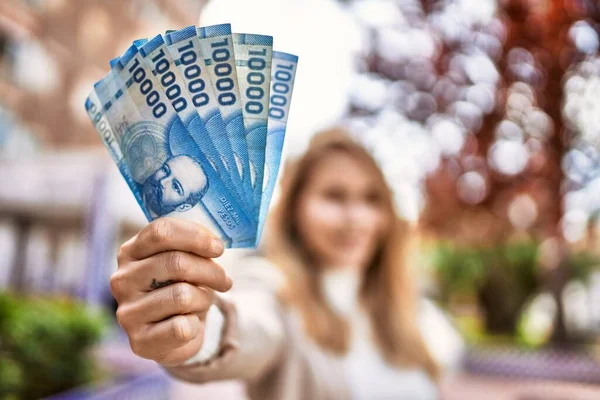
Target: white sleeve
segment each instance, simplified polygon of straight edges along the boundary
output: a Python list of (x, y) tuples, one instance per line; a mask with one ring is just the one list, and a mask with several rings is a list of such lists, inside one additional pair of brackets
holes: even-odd
[(221, 341), (225, 320), (222, 312), (214, 303), (209, 309), (207, 313), (205, 322), (204, 341), (198, 353), (186, 361), (185, 361), (183, 365), (188, 365), (199, 362), (200, 363), (204, 363), (210, 360), (218, 354), (221, 346)]
[(425, 299), (420, 302), (418, 324), (426, 345), (436, 362), (444, 369), (448, 371), (456, 370), (460, 365), (466, 349), (464, 340), (450, 320), (433, 302)]

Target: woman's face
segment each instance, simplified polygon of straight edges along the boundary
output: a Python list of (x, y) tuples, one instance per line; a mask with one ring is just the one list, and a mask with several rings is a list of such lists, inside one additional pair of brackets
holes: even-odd
[(370, 166), (344, 151), (337, 150), (331, 152), (318, 162), (299, 196), (296, 225), (304, 245), (320, 265), (333, 268), (345, 267), (358, 268), (365, 268), (373, 258), (388, 222), (381, 190)]

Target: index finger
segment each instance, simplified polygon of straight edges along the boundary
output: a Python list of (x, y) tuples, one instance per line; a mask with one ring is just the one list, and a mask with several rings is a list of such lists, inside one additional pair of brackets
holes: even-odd
[(223, 254), (224, 246), (221, 240), (201, 225), (181, 219), (169, 218), (160, 218), (155, 220), (145, 227), (135, 236), (122, 246), (120, 257), (125, 257), (131, 260), (141, 260), (162, 252), (169, 251), (180, 251), (195, 254), (201, 257), (210, 258), (218, 257)]

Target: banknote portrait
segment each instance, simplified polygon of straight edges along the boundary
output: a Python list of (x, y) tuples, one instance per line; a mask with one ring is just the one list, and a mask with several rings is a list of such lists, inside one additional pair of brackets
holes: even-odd
[(169, 158), (154, 174), (147, 178), (143, 185), (143, 199), (150, 212), (158, 216), (170, 214), (175, 211), (180, 212), (186, 212), (199, 202), (200, 202), (208, 189), (209, 183), (200, 163), (190, 156), (182, 155)]
[(124, 143), (126, 150), (126, 160), (131, 169), (133, 177), (140, 188), (142, 200), (150, 214), (153, 218), (166, 215), (175, 212), (184, 212), (190, 210), (203, 199), (210, 187), (210, 181), (205, 170), (198, 158), (199, 150), (179, 120), (174, 120), (169, 127), (146, 121), (132, 124), (124, 135)]

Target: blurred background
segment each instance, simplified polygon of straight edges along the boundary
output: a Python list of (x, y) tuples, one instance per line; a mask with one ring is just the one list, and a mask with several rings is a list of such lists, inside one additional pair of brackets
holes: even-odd
[[(275, 48), (301, 56), (285, 151), (288, 158), (301, 153), (313, 132), (334, 123), (344, 123), (377, 158), (395, 192), (399, 213), (416, 225), (423, 239), (416, 265), (423, 293), (446, 311), (466, 344), (458, 367), (442, 381), (444, 399), (599, 399), (600, 387), (600, 3), (591, 0), (123, 0), (1, 0), (0, 5), (0, 361), (0, 399), (226, 398), (241, 399), (243, 390), (237, 382), (193, 387), (172, 382), (153, 363), (134, 357), (114, 319), (114, 306), (107, 280), (116, 267), (116, 248), (145, 224), (144, 217), (89, 122), (83, 104), (93, 84), (108, 71), (108, 60), (122, 53), (135, 39), (194, 24), (232, 23), (234, 31), (273, 34)], [(455, 341), (449, 340), (442, 352), (452, 353)]]

